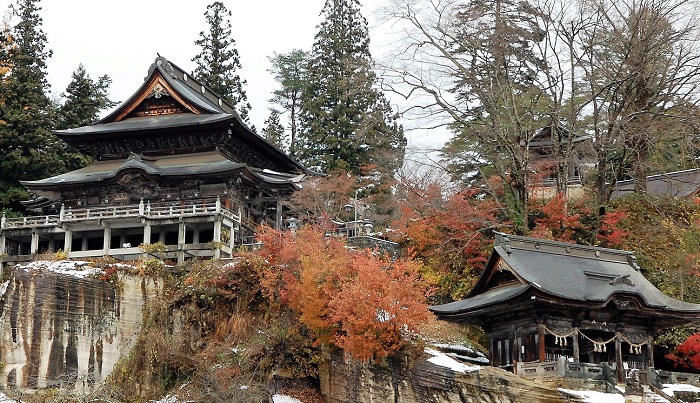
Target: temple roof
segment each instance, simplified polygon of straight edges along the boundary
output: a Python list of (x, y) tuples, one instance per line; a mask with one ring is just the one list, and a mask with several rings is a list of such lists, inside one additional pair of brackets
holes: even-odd
[[(646, 193), (652, 195), (665, 195), (684, 198), (697, 195), (700, 190), (700, 169), (690, 169), (688, 170), (680, 171), (647, 176), (646, 181)], [(635, 192), (635, 181), (631, 179), (616, 182), (611, 198), (617, 198)]]
[(632, 252), (564, 243), (498, 233), (494, 246), (494, 250), (479, 281), (466, 299), (429, 308), (439, 317), (461, 321), (469, 321), (469, 316), (482, 315), (492, 307), (501, 305), (503, 309), (514, 309), (513, 300), (536, 299), (545, 303), (575, 305), (592, 308), (602, 308), (615, 299), (639, 300), (638, 316), (644, 316), (646, 311), (673, 313), (700, 318), (700, 305), (679, 301), (664, 294), (654, 286), (643, 276)]
[(70, 129), (53, 131), (57, 136), (72, 146), (98, 160), (113, 159), (118, 161), (133, 153), (148, 155), (198, 152), (225, 149), (233, 160), (257, 168), (296, 173), (307, 172), (303, 166), (247, 127), (232, 105), (173, 63), (159, 56), (150, 67), (143, 83), (130, 98), (96, 124)]
[(246, 177), (250, 181), (264, 183), (270, 186), (294, 187), (304, 176), (288, 174), (250, 167), (245, 164), (232, 161), (219, 151), (208, 152), (154, 157), (146, 157), (135, 154), (125, 159), (117, 160), (97, 161), (87, 167), (45, 179), (34, 181), (23, 181), (22, 185), (31, 190), (56, 190), (82, 186), (87, 184), (94, 185), (110, 181), (129, 173), (142, 175), (153, 178), (186, 179), (195, 179), (203, 177), (230, 177), (234, 174), (239, 174)]

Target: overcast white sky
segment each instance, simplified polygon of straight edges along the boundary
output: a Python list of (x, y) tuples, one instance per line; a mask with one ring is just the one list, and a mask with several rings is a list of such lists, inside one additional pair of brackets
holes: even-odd
[[(194, 65), (190, 59), (200, 51), (193, 43), (207, 27), (204, 18), (206, 7), (215, 0), (174, 1), (170, 0), (121, 0), (117, 2), (92, 0), (44, 0), (39, 3), (43, 20), (43, 29), (48, 39), (48, 48), (54, 52), (48, 63), (48, 76), (52, 92), (57, 95), (64, 91), (74, 70), (82, 63), (92, 78), (107, 74), (114, 80), (110, 88), (111, 100), (124, 101), (141, 85), (150, 65), (159, 53), (187, 71), (193, 71)], [(310, 50), (325, 0), (224, 0), (225, 7), (232, 12), (233, 35), (242, 65), (240, 76), (247, 81), (246, 90), (251, 107), (251, 122), (260, 130), (269, 113), (267, 100), (278, 86), (267, 70), (269, 66), (268, 58), (275, 52), (284, 53), (296, 48)], [(369, 21), (373, 56), (377, 58), (381, 52), (382, 38), (380, 29), (375, 28), (374, 13), (386, 0), (361, 0), (363, 16)], [(425, 133), (406, 133), (411, 143), (432, 142)], [(15, 0), (0, 0), (0, 11), (4, 12)]]

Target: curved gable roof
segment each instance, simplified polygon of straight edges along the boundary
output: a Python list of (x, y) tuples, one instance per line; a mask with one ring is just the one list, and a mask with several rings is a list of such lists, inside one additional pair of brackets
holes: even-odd
[[(679, 301), (664, 294), (654, 286), (643, 276), (632, 252), (564, 243), (499, 233), (494, 244), (494, 250), (480, 279), (465, 300), (431, 307), (432, 311), (439, 315), (452, 315), (477, 311), (491, 305), (503, 303), (530, 290), (552, 302), (570, 302), (603, 306), (614, 298), (627, 296), (641, 301), (647, 308), (682, 313), (700, 313), (700, 305)], [(519, 281), (504, 286), (491, 280), (497, 270), (510, 270)]]

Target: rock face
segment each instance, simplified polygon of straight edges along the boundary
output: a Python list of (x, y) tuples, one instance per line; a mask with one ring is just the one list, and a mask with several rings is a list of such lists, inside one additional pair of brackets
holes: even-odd
[(343, 358), (341, 354), (333, 354), (329, 361), (319, 369), (321, 381), (321, 391), (328, 403), (367, 403), (371, 402), (432, 403), (464, 403), (557, 402), (571, 401), (561, 396), (556, 390), (518, 377), (508, 372), (492, 367), (462, 368), (435, 364), (428, 353), (411, 366), (404, 362), (393, 361), (384, 366), (353, 363)]
[(0, 358), (1, 364), (0, 386), (7, 388), (38, 389), (49, 387), (58, 387), (77, 392), (86, 392), (109, 375), (121, 355), (127, 353), (136, 339), (142, 320), (142, 309), (147, 300), (159, 292), (162, 285), (152, 278), (120, 274), (118, 281), (106, 282), (98, 279), (88, 270), (55, 269), (55, 262), (38, 262), (29, 266), (15, 267), (4, 294), (0, 298)]

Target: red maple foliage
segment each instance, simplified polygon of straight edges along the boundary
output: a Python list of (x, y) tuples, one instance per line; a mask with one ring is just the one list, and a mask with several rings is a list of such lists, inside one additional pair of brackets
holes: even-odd
[(434, 296), (437, 301), (461, 298), (472, 288), (485, 264), (490, 244), (489, 232), (507, 224), (498, 221), (499, 206), (492, 198), (486, 197), (481, 189), (468, 189), (450, 194), (445, 194), (444, 188), (438, 183), (422, 184), (405, 181), (402, 185), (403, 189), (403, 199), (400, 204), (400, 214), (392, 224), (394, 239), (407, 248), (410, 257), (423, 263), (423, 274), (437, 293)]
[(299, 321), (312, 331), (317, 345), (332, 345), (343, 348), (346, 353), (359, 360), (379, 360), (398, 351), (405, 344), (406, 336), (417, 330), (419, 325), (428, 321), (430, 317), (425, 300), (426, 289), (419, 277), (416, 264), (408, 261), (391, 261), (368, 250), (350, 250), (342, 239), (326, 236), (323, 228), (306, 226), (295, 232), (282, 233), (268, 228), (262, 231), (260, 238), (264, 246), (257, 252), (261, 258), (262, 285), (264, 292), (272, 301), (295, 311), (299, 316)]
[(700, 370), (700, 333), (697, 333), (690, 336), (682, 343), (677, 346), (674, 353), (666, 354), (665, 358), (669, 359), (675, 366), (687, 369)]

